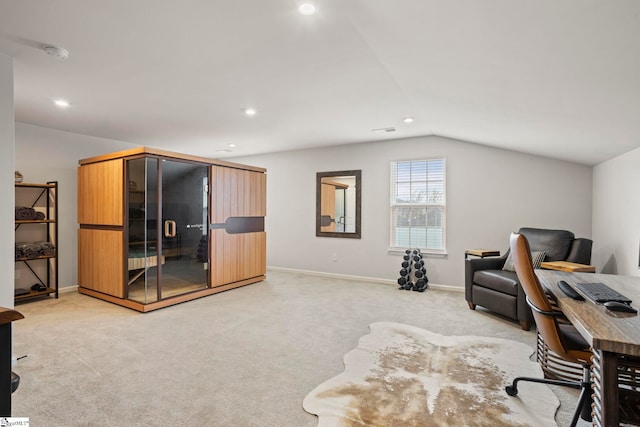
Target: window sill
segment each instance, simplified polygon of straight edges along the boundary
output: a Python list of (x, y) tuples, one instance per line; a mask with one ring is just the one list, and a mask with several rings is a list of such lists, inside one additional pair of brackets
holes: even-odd
[[(432, 251), (420, 249), (422, 256), (428, 258), (448, 258), (448, 253), (445, 251)], [(389, 248), (387, 253), (390, 255), (404, 255), (407, 248)]]

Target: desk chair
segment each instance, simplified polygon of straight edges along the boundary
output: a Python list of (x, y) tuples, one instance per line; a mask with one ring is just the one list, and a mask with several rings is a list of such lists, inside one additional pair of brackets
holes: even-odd
[(524, 235), (512, 232), (510, 239), (510, 248), (514, 258), (515, 269), (519, 280), (526, 295), (526, 302), (531, 308), (538, 333), (548, 347), (559, 357), (569, 362), (581, 364), (583, 374), (582, 381), (571, 381), (522, 377), (515, 378), (512, 384), (506, 387), (506, 392), (511, 396), (518, 395), (517, 382), (524, 381), (564, 386), (582, 390), (570, 426), (575, 427), (580, 415), (587, 421), (591, 421), (591, 399), (590, 362), (592, 354), (589, 344), (584, 340), (574, 326), (566, 322), (559, 322), (558, 319), (564, 319), (562, 312), (554, 311), (552, 306), (547, 296), (539, 282), (533, 268), (528, 241)]

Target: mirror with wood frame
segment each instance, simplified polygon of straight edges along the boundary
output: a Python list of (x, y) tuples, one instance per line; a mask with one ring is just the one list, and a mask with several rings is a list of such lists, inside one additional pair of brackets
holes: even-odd
[(316, 236), (323, 237), (361, 238), (361, 170), (318, 172), (316, 182)]

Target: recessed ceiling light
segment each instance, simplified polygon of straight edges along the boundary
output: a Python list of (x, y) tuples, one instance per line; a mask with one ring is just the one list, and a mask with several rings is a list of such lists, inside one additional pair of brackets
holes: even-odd
[(222, 153), (231, 152), (231, 150), (225, 149), (218, 149), (220, 150), (216, 150), (216, 152)]
[(415, 119), (412, 117), (405, 117), (404, 119), (403, 117), (403, 122), (406, 123), (410, 123), (414, 122)]
[(234, 148), (232, 147), (236, 147), (236, 144), (232, 143), (229, 143), (228, 146), (229, 147)]
[(53, 101), (55, 105), (62, 108), (66, 108), (70, 106), (70, 104), (67, 100), (61, 99), (57, 99)]
[(247, 116), (254, 116), (258, 113), (257, 112), (255, 109), (251, 108), (246, 108), (244, 111)]
[(302, 15), (312, 15), (318, 12), (318, 8), (314, 3), (308, 2), (307, 2), (300, 4), (300, 5), (298, 9), (299, 11)]

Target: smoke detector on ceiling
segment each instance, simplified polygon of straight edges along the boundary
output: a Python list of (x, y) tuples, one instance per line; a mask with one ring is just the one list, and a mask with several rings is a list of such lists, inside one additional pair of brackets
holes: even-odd
[(392, 126), (392, 127), (381, 128), (373, 129), (371, 130), (374, 132), (395, 132), (396, 130), (396, 128)]
[(46, 44), (42, 46), (42, 48), (46, 53), (57, 58), (58, 59), (63, 60), (67, 59), (69, 55), (69, 51), (61, 47), (47, 44)]

